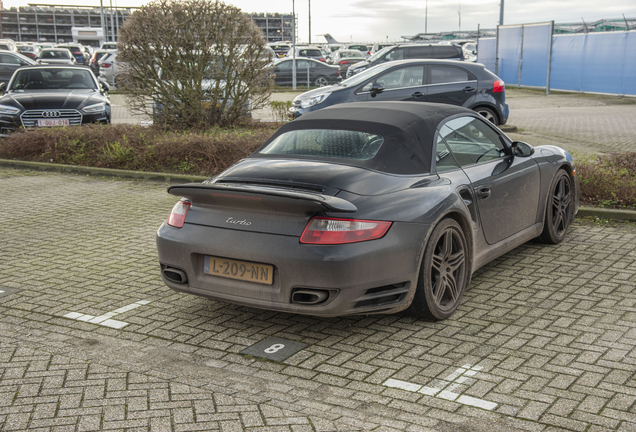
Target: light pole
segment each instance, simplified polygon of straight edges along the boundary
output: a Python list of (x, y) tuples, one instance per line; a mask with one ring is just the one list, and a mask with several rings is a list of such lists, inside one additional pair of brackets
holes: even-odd
[(500, 12), (499, 25), (504, 25), (504, 0), (500, 0)]
[[(101, 26), (103, 37), (104, 38), (103, 42), (107, 41), (106, 35), (107, 31), (107, 27), (105, 25), (104, 9), (103, 4), (103, 0), (100, 0), (100, 14)], [(88, 25), (90, 26), (90, 19)]]
[(308, 23), (309, 31), (309, 35), (308, 42), (309, 40), (309, 45), (311, 45), (311, 0), (308, 0), (309, 14), (309, 25)]
[(425, 5), (425, 34), (427, 34), (427, 14), (428, 4), (428, 0), (426, 0)]
[(111, 28), (111, 38), (112, 42), (115, 42), (114, 22), (113, 17), (113, 9), (112, 0), (110, 0), (110, 10)]
[(296, 21), (295, 20), (295, 0), (292, 0), (292, 5), (293, 9), (292, 18), (292, 89), (296, 91), (297, 77), (296, 63), (295, 44), (295, 35), (296, 31), (295, 26)]

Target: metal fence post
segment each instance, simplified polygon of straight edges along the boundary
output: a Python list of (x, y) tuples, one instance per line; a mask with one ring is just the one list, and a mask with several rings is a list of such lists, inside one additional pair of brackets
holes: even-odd
[(522, 79), (523, 57), (523, 50), (524, 44), (525, 26), (521, 24), (521, 30), (522, 30), (521, 34), (520, 49), (520, 54), (518, 66), (518, 88), (521, 88), (522, 83)]
[(499, 66), (499, 55), (498, 51), (499, 45), (499, 27), (501, 26), (497, 26), (496, 33), (496, 37), (495, 56), (495, 75), (499, 76), (499, 70), (498, 72)]
[(546, 79), (546, 95), (550, 95), (550, 87), (551, 65), (552, 53), (553, 47), (554, 25), (554, 19), (550, 24), (550, 32), (548, 48), (549, 49), (548, 56), (547, 81)]

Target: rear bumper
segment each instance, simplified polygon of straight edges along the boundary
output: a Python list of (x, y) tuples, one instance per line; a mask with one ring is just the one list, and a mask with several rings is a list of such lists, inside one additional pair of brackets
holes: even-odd
[[(299, 237), (250, 232), (188, 224), (179, 230), (164, 223), (159, 229), (156, 238), (159, 258), (162, 268), (166, 266), (183, 271), (187, 276), (187, 283), (176, 283), (167, 279), (162, 273), (163, 280), (172, 290), (257, 308), (326, 317), (355, 314), (392, 313), (408, 308), (412, 300), (417, 281), (424, 242), (431, 225), (395, 222), (383, 239), (343, 245), (325, 246), (299, 244)], [(203, 273), (205, 255), (273, 265), (274, 269), (273, 285), (267, 285), (213, 276)], [(292, 301), (292, 293), (298, 289), (327, 291), (329, 298), (317, 304), (307, 305)]]

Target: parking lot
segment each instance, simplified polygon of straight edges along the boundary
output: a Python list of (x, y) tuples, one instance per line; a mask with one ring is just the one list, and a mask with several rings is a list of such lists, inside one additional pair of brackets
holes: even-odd
[[(457, 312), (449, 320), (433, 323), (401, 315), (318, 318), (252, 309), (173, 292), (161, 282), (154, 240), (155, 232), (176, 201), (161, 183), (0, 168), (4, 205), (0, 253), (0, 431), (89, 431), (98, 430), (157, 431), (480, 431), (636, 431), (636, 225), (575, 220), (564, 242), (556, 246), (528, 242), (476, 272)], [(512, 136), (536, 144), (552, 141), (580, 154), (635, 150), (633, 120), (636, 108), (630, 99), (561, 95), (547, 99), (534, 91), (510, 91), (511, 123), (524, 130)], [(272, 346), (298, 343), (300, 350), (282, 361), (241, 352), (270, 338)]]

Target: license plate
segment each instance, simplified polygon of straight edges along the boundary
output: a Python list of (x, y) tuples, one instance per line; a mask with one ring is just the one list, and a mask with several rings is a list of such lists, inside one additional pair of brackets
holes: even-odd
[(274, 269), (272, 265), (263, 264), (243, 261), (211, 256), (205, 256), (204, 265), (204, 273), (216, 276), (269, 285), (273, 285), (273, 275)]
[(41, 120), (36, 120), (36, 126), (41, 127), (62, 126), (66, 126), (70, 125), (70, 123), (69, 119), (39, 119)]

